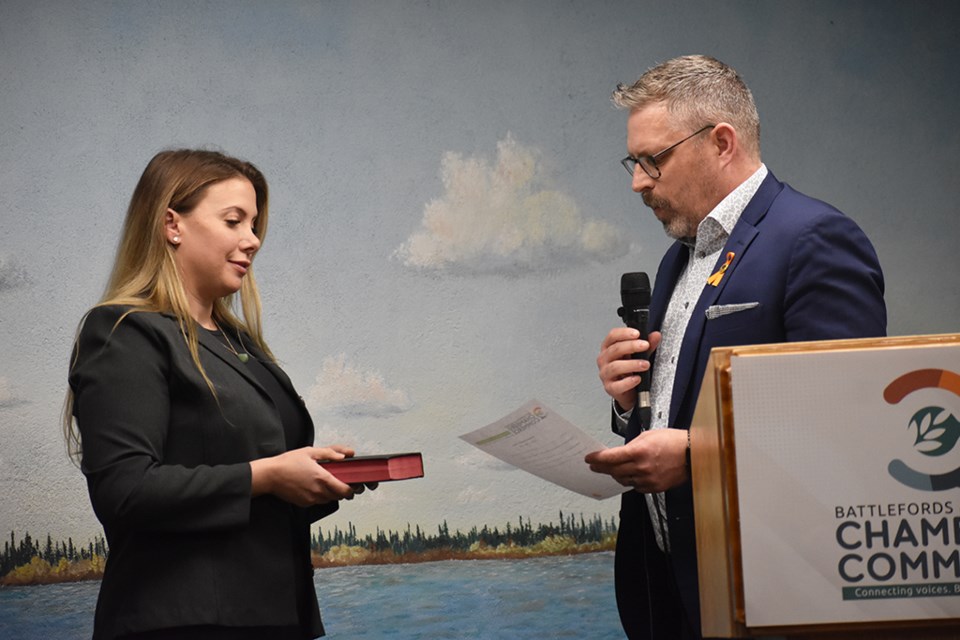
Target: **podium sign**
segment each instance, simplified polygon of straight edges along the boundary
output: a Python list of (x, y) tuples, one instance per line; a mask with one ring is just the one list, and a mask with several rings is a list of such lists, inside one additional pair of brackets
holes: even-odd
[(773, 632), (900, 628), (910, 624), (946, 626), (960, 623), (960, 335), (771, 345), (713, 350), (691, 433), (704, 634), (729, 637)]

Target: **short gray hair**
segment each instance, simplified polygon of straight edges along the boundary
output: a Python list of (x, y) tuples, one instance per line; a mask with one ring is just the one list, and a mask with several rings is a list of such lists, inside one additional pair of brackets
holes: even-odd
[(648, 70), (631, 86), (618, 85), (611, 98), (617, 107), (634, 110), (660, 103), (684, 125), (691, 130), (725, 121), (734, 127), (742, 144), (749, 153), (760, 159), (760, 127), (759, 118), (752, 94), (735, 69), (714, 58), (702, 55), (690, 55), (672, 59)]

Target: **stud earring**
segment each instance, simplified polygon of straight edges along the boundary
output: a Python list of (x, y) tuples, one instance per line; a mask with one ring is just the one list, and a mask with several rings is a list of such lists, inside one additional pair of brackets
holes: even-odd
[(175, 245), (177, 245), (180, 243), (181, 239), (179, 235), (175, 235), (172, 239), (172, 243)]

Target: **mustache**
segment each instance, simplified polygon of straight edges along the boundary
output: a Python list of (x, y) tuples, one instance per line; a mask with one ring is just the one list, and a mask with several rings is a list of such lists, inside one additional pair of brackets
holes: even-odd
[(644, 204), (650, 208), (655, 208), (666, 209), (670, 208), (670, 203), (665, 199), (653, 196), (647, 193), (643, 193), (642, 197)]

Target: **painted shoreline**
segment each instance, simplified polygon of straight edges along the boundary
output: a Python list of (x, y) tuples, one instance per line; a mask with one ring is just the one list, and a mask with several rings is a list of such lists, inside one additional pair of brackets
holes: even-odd
[(413, 553), (395, 554), (390, 551), (371, 551), (362, 547), (334, 548), (322, 555), (313, 554), (312, 559), (313, 567), (319, 569), (345, 566), (366, 565), (407, 564), (456, 560), (515, 560), (551, 556), (574, 555), (615, 550), (615, 536), (609, 536), (600, 542), (578, 544), (566, 536), (556, 536), (531, 546), (522, 546), (506, 544), (495, 547), (480, 547), (467, 550), (459, 550), (451, 548), (437, 549)]
[[(573, 555), (611, 551), (615, 549), (615, 536), (609, 536), (600, 542), (576, 544), (569, 536), (552, 536), (534, 545), (526, 546), (503, 544), (494, 547), (482, 545), (466, 550), (459, 550), (451, 548), (433, 549), (421, 552), (396, 554), (389, 550), (375, 551), (365, 547), (340, 545), (332, 548), (324, 554), (311, 553), (313, 568), (320, 569), (361, 565), (378, 565), (409, 564), (458, 560), (517, 560), (551, 556)], [(29, 563), (16, 568), (0, 579), (0, 588), (101, 580), (106, 560), (100, 556), (72, 562), (64, 559), (54, 566), (38, 556), (34, 556)]]
[[(335, 526), (332, 530), (319, 528), (310, 536), (311, 563), (316, 569), (361, 565), (409, 564), (453, 560), (519, 559), (609, 551), (615, 549), (617, 525), (613, 519), (605, 522), (598, 513), (588, 518), (581, 514), (559, 512), (559, 523), (535, 524), (521, 516), (516, 523), (508, 522), (501, 527), (475, 526), (465, 533), (458, 529), (451, 533), (446, 521), (436, 527), (436, 533), (428, 533), (419, 525), (399, 531), (377, 529), (375, 534), (358, 535), (352, 521), (343, 530)], [(109, 551), (102, 535), (84, 545), (76, 546), (71, 539), (56, 543), (48, 533), (45, 546), (27, 533), (19, 541), (12, 531), (0, 560), (0, 587), (39, 585), (96, 580), (102, 579)]]

